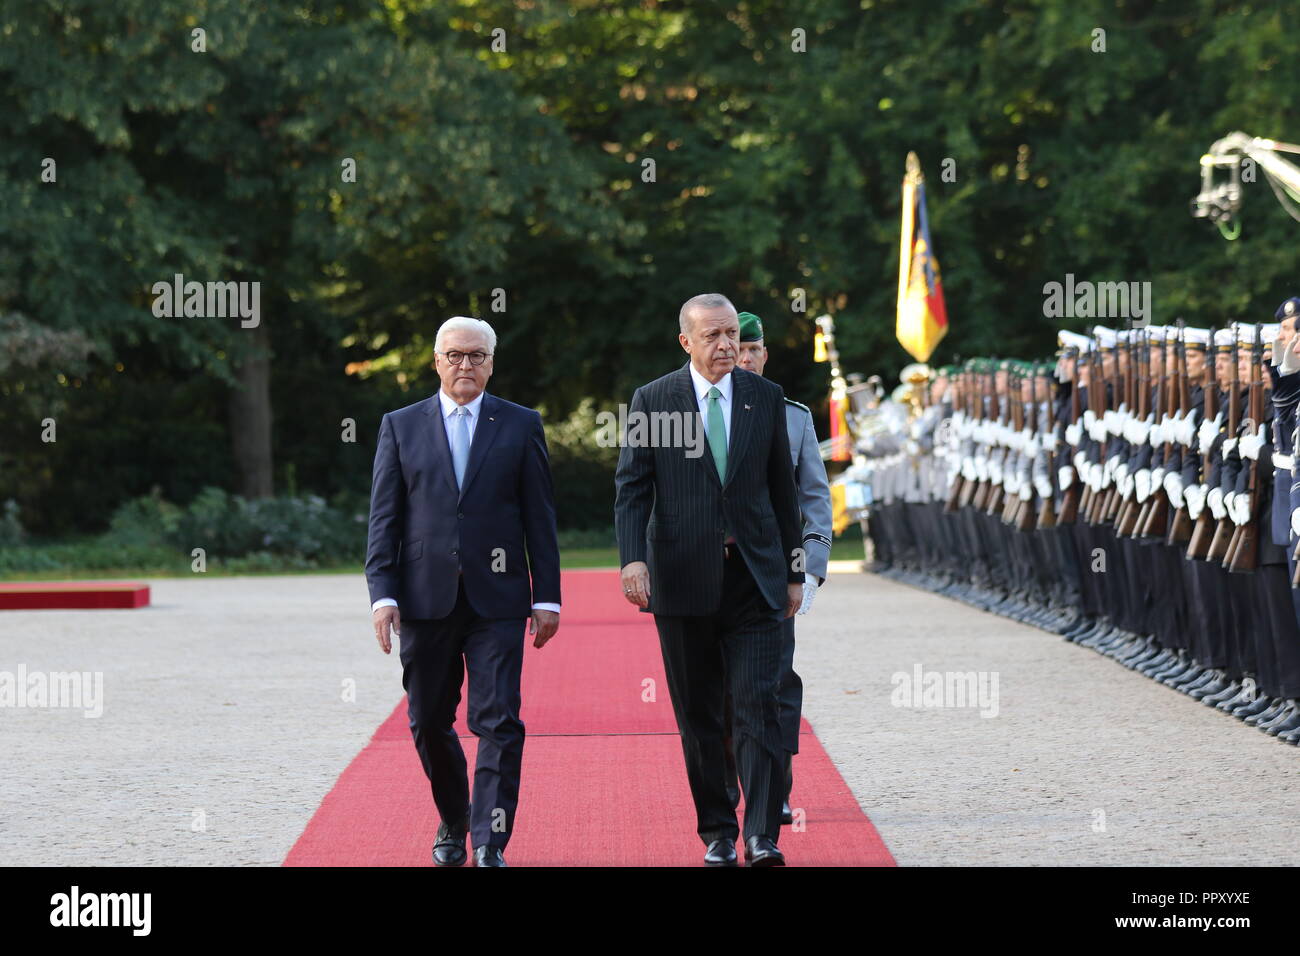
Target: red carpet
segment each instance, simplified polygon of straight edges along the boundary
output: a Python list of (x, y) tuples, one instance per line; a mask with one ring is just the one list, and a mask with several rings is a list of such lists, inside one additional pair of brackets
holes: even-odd
[[(522, 681), (522, 718), (526, 726), (520, 805), (506, 857), (511, 866), (548, 865), (656, 866), (700, 865), (704, 847), (694, 832), (695, 818), (652, 617), (636, 612), (621, 597), (615, 571), (573, 571), (564, 573), (564, 608), (560, 632), (542, 651), (526, 645)], [(342, 774), (284, 860), (287, 866), (432, 866), (430, 852), (438, 817), (410, 735), (404, 699)], [(854, 866), (895, 864), (892, 857), (805, 721), (793, 772), (796, 827), (782, 827), (780, 845), (791, 865)], [(476, 741), (465, 728), (463, 699), (458, 722), (472, 775)]]
[(149, 585), (138, 582), (93, 581), (84, 582), (52, 581), (48, 582), (0, 582), (0, 610), (137, 608), (147, 606), (150, 598)]

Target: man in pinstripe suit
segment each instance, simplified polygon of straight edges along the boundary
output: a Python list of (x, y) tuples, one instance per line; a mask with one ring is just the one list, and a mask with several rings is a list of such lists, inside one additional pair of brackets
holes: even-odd
[(737, 866), (735, 841), (740, 831), (727, 793), (723, 733), (724, 680), (735, 705), (735, 750), (746, 807), (743, 827), (746, 862), (755, 867), (785, 864), (777, 845), (785, 773), (778, 696), (781, 667), (782, 622), (800, 607), (804, 572), (799, 505), (790, 456), (783, 392), (778, 385), (735, 366), (740, 347), (737, 311), (723, 295), (707, 294), (690, 298), (681, 308), (679, 342), (691, 358), (685, 366), (635, 390), (628, 417), (675, 416), (682, 421), (676, 435), (699, 434), (690, 416), (698, 415), (709, 443), (703, 451), (682, 441), (676, 445), (623, 442), (617, 469), (615, 515), (624, 593), (630, 602), (655, 616), (668, 683), (708, 866)]

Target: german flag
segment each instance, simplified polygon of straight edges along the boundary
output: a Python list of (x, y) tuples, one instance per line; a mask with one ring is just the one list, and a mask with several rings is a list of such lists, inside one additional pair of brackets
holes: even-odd
[(926, 210), (924, 179), (915, 153), (909, 153), (903, 187), (899, 282), (896, 325), (896, 336), (901, 345), (919, 362), (926, 362), (948, 330), (945, 306), (937, 260), (933, 251)]

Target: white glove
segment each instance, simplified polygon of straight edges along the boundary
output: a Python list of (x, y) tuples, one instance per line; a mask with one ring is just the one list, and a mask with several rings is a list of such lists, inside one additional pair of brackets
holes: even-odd
[(805, 571), (804, 576), (803, 596), (801, 604), (796, 614), (801, 615), (808, 613), (812, 606), (818, 589), (815, 576)]
[(1181, 408), (1167, 421), (1164, 433), (1165, 441), (1177, 442), (1184, 425)]
[(1144, 503), (1149, 496), (1152, 487), (1151, 480), (1151, 472), (1147, 469), (1139, 469), (1135, 475), (1134, 480), (1136, 499), (1138, 503)]
[(1211, 511), (1213, 517), (1217, 520), (1221, 520), (1226, 516), (1227, 512), (1223, 502), (1223, 494), (1221, 488), (1216, 487), (1209, 490), (1207, 497), (1207, 504)]
[[(1281, 350), (1279, 369), (1280, 375), (1285, 376), (1292, 374), (1300, 370), (1300, 357), (1295, 354), (1293, 350), (1300, 344), (1293, 338), (1286, 348)], [(1279, 358), (1275, 353), (1275, 361)]]
[(1249, 492), (1242, 492), (1234, 495), (1230, 512), (1233, 522), (1238, 525), (1244, 525), (1250, 522), (1251, 498)]
[(1114, 474), (1117, 485), (1123, 484), (1128, 477), (1130, 470), (1127, 462), (1122, 461), (1114, 468)]
[(1223, 443), (1222, 448), (1224, 457), (1226, 458), (1236, 445), (1238, 440), (1234, 437), (1230, 438), (1226, 438)]
[(1258, 461), (1259, 452), (1265, 442), (1265, 429), (1261, 423), (1255, 432), (1242, 437), (1239, 442), (1241, 457), (1253, 461)]
[(1082, 423), (1077, 422), (1066, 427), (1065, 432), (1066, 442), (1073, 447), (1077, 448), (1082, 437), (1083, 429)]
[(1018, 496), (1021, 500), (1026, 501), (1032, 500), (1033, 490), (1031, 483), (1025, 482), (1018, 487)]
[(1058, 470), (1058, 481), (1060, 489), (1063, 491), (1067, 490), (1073, 483), (1075, 475), (1075, 469), (1069, 466), (1064, 466)]
[(1197, 413), (1194, 408), (1181, 422), (1176, 439), (1178, 442), (1186, 447), (1190, 448), (1193, 440), (1197, 432)]
[(1291, 524), (1292, 534), (1295, 535), (1300, 536), (1300, 508), (1296, 508), (1291, 515)]
[(1043, 499), (1047, 499), (1053, 497), (1053, 491), (1050, 479), (1042, 475), (1040, 475), (1034, 479), (1033, 486), (1039, 497)]
[(1180, 474), (1175, 472), (1170, 472), (1164, 476), (1163, 485), (1164, 488), (1172, 505), (1176, 508), (1181, 508), (1183, 504), (1183, 482)]
[(1151, 430), (1154, 425), (1154, 416), (1150, 415), (1143, 421), (1134, 421), (1132, 430), (1134, 436), (1132, 440), (1134, 444), (1143, 444), (1147, 442)]
[(1236, 508), (1235, 504), (1236, 494), (1235, 490), (1224, 493), (1223, 500), (1224, 509), (1229, 519), (1238, 524), (1236, 518)]
[(1189, 486), (1184, 490), (1183, 494), (1187, 507), (1189, 517), (1194, 520), (1198, 518), (1205, 506), (1206, 492), (1205, 486), (1200, 484), (1194, 484)]
[(1151, 488), (1153, 492), (1163, 486), (1165, 471), (1164, 467), (1157, 467), (1151, 470)]
[(1083, 412), (1082, 420), (1084, 427), (1089, 433), (1091, 435), (1095, 426), (1096, 421), (1096, 417), (1090, 408)]
[(1208, 450), (1219, 433), (1222, 423), (1222, 416), (1220, 413), (1215, 419), (1203, 421), (1198, 430), (1199, 445), (1202, 450)]
[(1042, 437), (1041, 444), (1042, 448), (1051, 453), (1055, 453), (1060, 443), (1057, 433), (1053, 431)]
[(1080, 476), (1086, 477), (1088, 473), (1088, 467), (1086, 457), (1083, 452), (1076, 452), (1072, 459), (1076, 470)]

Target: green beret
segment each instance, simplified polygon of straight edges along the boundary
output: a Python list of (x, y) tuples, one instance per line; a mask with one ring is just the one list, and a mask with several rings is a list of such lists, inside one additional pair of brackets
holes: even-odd
[(739, 342), (746, 342), (761, 341), (764, 337), (761, 321), (755, 314), (748, 312), (740, 312), (738, 316), (740, 327)]

